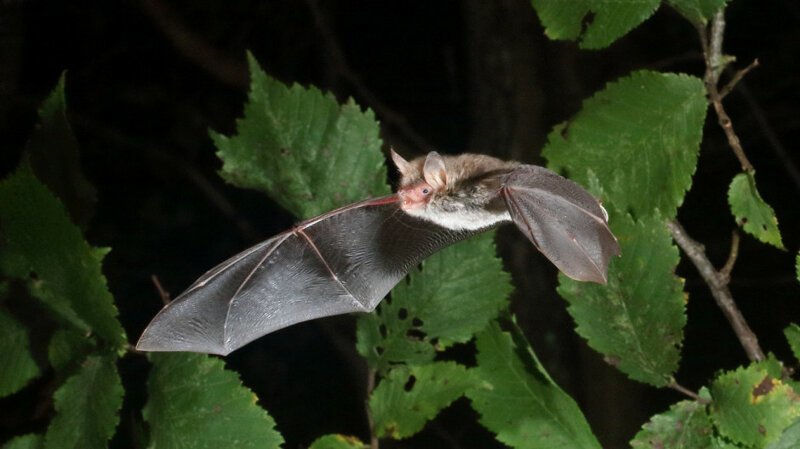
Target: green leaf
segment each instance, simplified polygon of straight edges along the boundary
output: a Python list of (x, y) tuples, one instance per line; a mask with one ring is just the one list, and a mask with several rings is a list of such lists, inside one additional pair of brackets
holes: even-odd
[(611, 260), (607, 286), (578, 282), (561, 275), (558, 291), (569, 303), (569, 312), (576, 321), (578, 333), (586, 339), (591, 347), (605, 355), (607, 361), (635, 380), (658, 386), (667, 385), (678, 367), (683, 331), (686, 321), (683, 282), (673, 274), (679, 260), (679, 254), (662, 219), (656, 215), (635, 223), (629, 215), (620, 215), (614, 208), (609, 208), (612, 228), (620, 243), (622, 256)]
[(76, 331), (69, 329), (58, 329), (51, 338), (48, 348), (48, 358), (51, 364), (56, 371), (60, 371), (88, 355), (94, 345), (86, 336)]
[(463, 395), (474, 383), (466, 368), (454, 362), (436, 362), (427, 365), (415, 366), (400, 366), (389, 371), (387, 377), (383, 379), (370, 397), (369, 405), (374, 417), (376, 431), (379, 437), (389, 436), (394, 439), (401, 439), (409, 437), (422, 430), (427, 421), (431, 420), (444, 408)]
[(691, 76), (641, 71), (613, 83), (584, 102), (581, 112), (569, 123), (557, 126), (551, 134), (543, 154), (549, 161), (549, 167), (558, 172), (565, 172), (570, 178), (584, 185), (589, 185), (589, 170), (594, 172), (606, 194), (606, 202), (621, 211), (630, 212), (637, 217), (653, 213), (657, 208), (664, 218), (673, 218), (691, 184), (692, 176), (695, 170), (707, 105), (703, 83), (700, 79)]
[(580, 38), (580, 47), (587, 49), (598, 49), (606, 47), (646, 20), (655, 12), (659, 5), (659, 0), (629, 0), (625, 1), (613, 0), (530, 0), (545, 29), (545, 34), (552, 40), (574, 40)]
[(312, 443), (309, 449), (366, 449), (370, 448), (355, 437), (335, 434), (333, 435), (326, 435), (319, 438)]
[(753, 173), (740, 173), (733, 178), (728, 193), (728, 199), (731, 210), (738, 224), (748, 233), (765, 243), (770, 244), (780, 249), (784, 248), (778, 226), (778, 222), (773, 210), (762, 198), (757, 190)]
[(793, 323), (784, 329), (784, 334), (788, 342), (794, 356), (798, 360), (800, 360), (800, 326), (794, 323)]
[(768, 445), (766, 449), (797, 449), (800, 445), (800, 420), (795, 420), (795, 422), (783, 431), (781, 437), (776, 441)]
[(54, 394), (56, 415), (48, 427), (45, 439), (46, 449), (82, 449), (105, 448), (113, 434), (119, 421), (118, 413), (122, 405), (123, 389), (113, 356), (92, 356), (87, 358), (78, 372), (69, 378)]
[(682, 401), (673, 405), (667, 412), (653, 416), (650, 421), (644, 425), (631, 442), (632, 449), (650, 449), (659, 448), (682, 449), (700, 449), (712, 447), (713, 428), (704, 405), (694, 401)]
[(40, 369), (33, 359), (30, 351), (27, 330), (10, 315), (0, 310), (0, 357), (2, 361), (0, 365), (0, 397), (5, 397), (20, 390), (31, 380), (40, 375)]
[(796, 257), (796, 276), (799, 282), (800, 280), (800, 252), (799, 252)]
[(17, 171), (0, 184), (0, 221), (8, 247), (13, 252), (24, 255), (36, 276), (31, 289), (33, 294), (42, 300), (80, 329), (85, 330), (87, 325), (114, 349), (122, 350), (126, 344), (126, 336), (117, 318), (118, 313), (101, 270), (102, 253), (87, 244), (78, 228), (70, 222), (62, 204), (33, 175), (24, 163)]
[(391, 299), (383, 301), (376, 313), (359, 317), (357, 333), (359, 353), (367, 359), (370, 366), (382, 372), (392, 363), (424, 364), (432, 360), (436, 350), (441, 350), (455, 343), (469, 341), (476, 332), (484, 328), (507, 305), (507, 298), (512, 289), (509, 275), (502, 270), (502, 262), (495, 256), (494, 233), (486, 233), (447, 248), (423, 261), (421, 271), (412, 271), (407, 282), (401, 282), (392, 290)]
[(142, 413), (151, 430), (151, 446), (161, 449), (180, 448), (278, 448), (284, 440), (274, 428), (275, 423), (265, 410), (257, 406), (257, 397), (249, 390), (243, 386), (236, 373), (224, 369), (224, 364), (220, 359), (198, 354), (182, 353), (158, 353), (150, 355), (154, 365), (148, 384), (149, 400)]
[(726, 6), (727, 0), (667, 0), (669, 4), (690, 21), (694, 23), (706, 24), (713, 16), (716, 12)]
[(36, 434), (29, 434), (15, 437), (2, 446), (2, 449), (41, 449), (43, 446), (43, 436)]
[(72, 222), (84, 228), (93, 215), (97, 195), (95, 189), (84, 176), (81, 169), (79, 147), (66, 116), (65, 84), (66, 72), (63, 72), (58, 83), (39, 109), (39, 124), (27, 142), (25, 154), (37, 178), (44, 184), (61, 200), (70, 215)]
[(345, 204), (374, 195), (389, 193), (383, 156), (380, 150), (379, 126), (371, 110), (363, 111), (352, 99), (340, 106), (332, 94), (324, 94), (315, 87), (306, 89), (296, 84), (288, 87), (265, 74), (252, 55), (248, 54), (251, 80), (249, 99), (244, 111), (244, 118), (237, 120), (237, 135), (229, 137), (213, 132), (211, 136), (218, 149), (218, 155), (223, 161), (222, 176), (229, 182), (240, 187), (251, 188), (266, 192), (271, 198), (298, 217), (311, 217)]
[(713, 401), (711, 408), (711, 416), (721, 435), (736, 442), (760, 448), (779, 438), (783, 430), (796, 418), (800, 415), (800, 408), (797, 396), (789, 386), (770, 376), (767, 371), (755, 365), (722, 374), (712, 383), (711, 390)]
[(492, 323), (485, 331), (478, 335), (476, 343), (478, 350), (477, 360), (478, 366), (472, 370), (478, 386), (467, 392), (473, 407), (481, 415), (480, 423), (495, 434), (498, 440), (514, 448), (559, 449), (599, 449), (600, 446), (575, 402), (552, 381), (540, 364), (518, 328), (514, 327), (512, 335), (502, 331), (497, 323)]

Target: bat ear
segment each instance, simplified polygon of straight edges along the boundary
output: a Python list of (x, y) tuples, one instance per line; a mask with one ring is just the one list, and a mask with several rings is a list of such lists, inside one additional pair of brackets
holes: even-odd
[(426, 182), (435, 189), (439, 190), (444, 188), (447, 184), (446, 170), (444, 161), (440, 154), (435, 151), (431, 151), (426, 158), (423, 169), (423, 175)]
[(408, 176), (412, 169), (411, 164), (405, 159), (396, 152), (395, 152), (393, 148), (390, 148), (391, 157), (395, 165), (402, 176)]

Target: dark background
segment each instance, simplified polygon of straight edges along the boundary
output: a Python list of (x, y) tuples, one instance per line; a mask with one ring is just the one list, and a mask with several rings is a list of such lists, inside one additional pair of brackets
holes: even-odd
[[(103, 267), (131, 342), (162, 305), (149, 277), (156, 274), (168, 291), (177, 294), (201, 273), (232, 254), (291, 225), (295, 219), (263, 195), (227, 186), (216, 174), (220, 166), (207, 129), (231, 134), (246, 97), (245, 49), (250, 49), (269, 74), (288, 83), (312, 84), (377, 110), (385, 144), (410, 157), (434, 148), (447, 153), (474, 151), (537, 164), (549, 128), (577, 113), (582, 100), (610, 81), (640, 68), (701, 74), (703, 69), (696, 29), (667, 7), (605, 51), (580, 51), (575, 43), (548, 41), (529, 3), (521, 0), (478, 1), (242, 1), (134, 0), (114, 2), (0, 1), (0, 166), (4, 175), (13, 169), (36, 122), (36, 109), (66, 68), (69, 118), (80, 143), (84, 173), (97, 188), (99, 198), (86, 234), (91, 245), (112, 247)], [(725, 50), (738, 58), (739, 68), (757, 57), (762, 62), (725, 102), (749, 158), (757, 168), (760, 193), (775, 208), (788, 252), (780, 251), (744, 236), (730, 288), (765, 349), (791, 361), (781, 330), (791, 321), (800, 322), (800, 289), (793, 273), (794, 256), (800, 243), (800, 180), (795, 142), (800, 128), (798, 83), (800, 6), (793, 0), (765, 2), (736, 0), (729, 6)], [(337, 317), (298, 325), (258, 340), (227, 358), (275, 419), (290, 448), (304, 447), (323, 433), (338, 432), (368, 438), (364, 412), (365, 368), (353, 349), (354, 317)], [(501, 232), (497, 244), (517, 288), (512, 304), (532, 344), (552, 375), (578, 402), (606, 448), (624, 447), (645, 419), (683, 397), (671, 390), (656, 390), (627, 380), (576, 337), (564, 303), (555, 293), (555, 270), (515, 232)], [(726, 202), (727, 186), (740, 168), (710, 112), (694, 184), (678, 216), (690, 234), (705, 244), (710, 258), (719, 266), (725, 261), (735, 225)], [(683, 262), (677, 272), (687, 280), (688, 324), (678, 381), (696, 391), (718, 371), (746, 363), (746, 356), (692, 265)], [(412, 440), (383, 443), (384, 447), (501, 448), (462, 398)], [(51, 371), (29, 388), (0, 402), (0, 442), (12, 435), (44, 429), (53, 411), (46, 388)], [(138, 447), (148, 365), (142, 356), (129, 355), (120, 363), (127, 392), (120, 427), (112, 447)], [(468, 347), (455, 350), (458, 357), (469, 353)]]

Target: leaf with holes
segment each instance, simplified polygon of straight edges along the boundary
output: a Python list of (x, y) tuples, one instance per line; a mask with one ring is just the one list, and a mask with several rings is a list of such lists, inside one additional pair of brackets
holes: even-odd
[(636, 27), (650, 17), (656, 10), (660, 4), (659, 0), (619, 1), (615, 0), (574, 0), (570, 1), (556, 0), (530, 0), (545, 29), (545, 33), (550, 39), (559, 40), (573, 40), (580, 39), (580, 48), (597, 49), (606, 47)]
[(721, 374), (711, 385), (711, 394), (713, 402), (710, 408), (711, 416), (721, 435), (736, 442), (756, 447), (763, 447), (769, 443), (778, 439), (785, 428), (800, 415), (800, 402), (794, 391), (780, 380), (770, 376), (766, 370), (756, 365)]
[(376, 433), (381, 437), (390, 437), (394, 439), (401, 439), (409, 437), (422, 430), (426, 422), (432, 419), (444, 408), (463, 395), (467, 388), (471, 387), (474, 383), (466, 368), (454, 362), (435, 362), (427, 365), (409, 366), (401, 366), (391, 369), (375, 390), (369, 400), (369, 406), (374, 416)]
[(784, 248), (778, 226), (778, 222), (773, 210), (762, 198), (757, 189), (753, 173), (740, 173), (733, 178), (728, 193), (728, 199), (731, 210), (738, 224), (748, 233), (752, 235), (762, 242), (770, 244), (780, 249)]
[(614, 208), (609, 208), (611, 226), (620, 243), (622, 257), (613, 259), (610, 265), (607, 286), (578, 282), (561, 275), (558, 291), (569, 303), (568, 311), (575, 320), (578, 332), (592, 348), (603, 354), (609, 362), (633, 379), (656, 386), (667, 386), (678, 367), (684, 326), (686, 322), (685, 309), (686, 298), (683, 289), (683, 281), (673, 274), (679, 260), (679, 254), (664, 224), (664, 220), (656, 215), (634, 222), (630, 216), (619, 214)]
[(0, 365), (0, 397), (5, 397), (22, 389), (27, 383), (41, 373), (30, 352), (30, 343), (26, 329), (10, 315), (0, 309), (0, 353), (3, 361)]
[(275, 423), (265, 410), (257, 406), (257, 398), (251, 391), (244, 387), (236, 374), (225, 369), (220, 359), (198, 354), (182, 353), (156, 353), (151, 355), (153, 367), (148, 384), (149, 400), (142, 413), (151, 430), (151, 446), (162, 449), (183, 448), (278, 448), (284, 440), (274, 428)]
[(105, 448), (119, 421), (118, 413), (122, 405), (123, 389), (113, 356), (90, 356), (83, 363), (79, 371), (70, 377), (54, 394), (54, 401), (56, 413), (47, 430), (45, 437), (45, 448), (50, 449), (84, 449)]
[(549, 136), (549, 141), (543, 152), (552, 170), (565, 173), (572, 179), (584, 185), (589, 185), (590, 170), (595, 173), (605, 193), (604, 201), (622, 212), (630, 211), (636, 218), (658, 212), (665, 218), (673, 218), (690, 185), (696, 166), (707, 106), (703, 81), (691, 76), (641, 71), (607, 85), (605, 89), (584, 102), (582, 109), (570, 122), (557, 126)]
[(503, 271), (501, 261), (495, 256), (494, 233), (486, 233), (444, 249), (423, 261), (421, 271), (413, 271), (406, 282), (401, 282), (392, 290), (391, 298), (380, 305), (376, 313), (359, 317), (358, 328), (358, 351), (367, 359), (370, 366), (384, 372), (391, 363), (423, 364), (432, 360), (436, 350), (441, 350), (455, 343), (469, 341), (476, 332), (484, 328), (506, 305), (511, 288), (509, 275)]
[(503, 331), (495, 321), (477, 337), (476, 344), (478, 350), (477, 367), (471, 370), (475, 378), (476, 387), (467, 391), (473, 407), (481, 416), (480, 423), (495, 434), (499, 441), (514, 448), (525, 449), (601, 449), (576, 403), (554, 383), (546, 373), (519, 329), (514, 323), (511, 335)]
[(631, 442), (631, 449), (647, 449), (660, 448), (683, 449), (706, 448), (710, 449), (713, 443), (713, 427), (706, 411), (706, 406), (695, 401), (682, 401), (670, 407), (667, 412), (656, 415), (639, 431)]
[(304, 88), (296, 84), (288, 87), (265, 74), (252, 55), (248, 54), (251, 81), (249, 97), (242, 119), (237, 120), (237, 134), (229, 137), (211, 131), (211, 135), (223, 164), (221, 174), (229, 182), (240, 187), (251, 188), (266, 192), (272, 199), (298, 217), (305, 218), (318, 215), (342, 205), (389, 192), (381, 146), (378, 123), (370, 110), (364, 111), (351, 100), (340, 106), (331, 94), (324, 94), (315, 87)]

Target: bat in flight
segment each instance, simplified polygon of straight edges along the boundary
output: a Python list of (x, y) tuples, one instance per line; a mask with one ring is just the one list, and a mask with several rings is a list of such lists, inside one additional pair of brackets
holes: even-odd
[(579, 185), (543, 167), (510, 162), (483, 155), (443, 156), (435, 152), (408, 162), (392, 150), (392, 158), (402, 177), (396, 194), (350, 204), (301, 223), (287, 231), (247, 249), (207, 272), (155, 316), (137, 343), (138, 351), (187, 351), (225, 355), (261, 336), (296, 323), (338, 314), (372, 311), (389, 291), (415, 266), (438, 250), (509, 221), (514, 223), (558, 269), (572, 279), (606, 284), (609, 259), (621, 252), (617, 241), (608, 226), (608, 215), (598, 201)]

